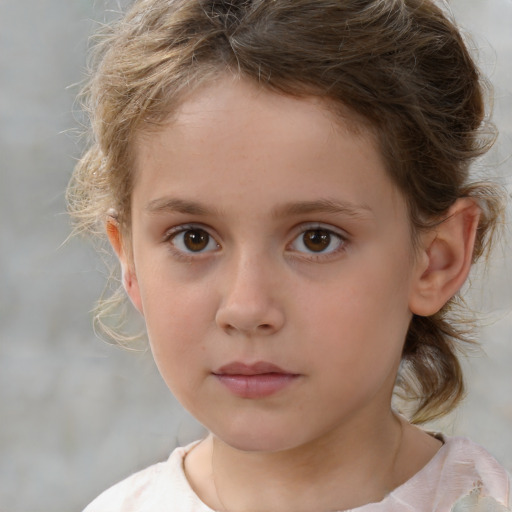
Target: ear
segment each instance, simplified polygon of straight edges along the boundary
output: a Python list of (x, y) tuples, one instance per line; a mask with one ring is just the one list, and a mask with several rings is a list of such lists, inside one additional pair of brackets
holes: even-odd
[(412, 284), (409, 305), (411, 312), (420, 316), (429, 316), (438, 312), (460, 289), (468, 276), (472, 261), (473, 251), (481, 210), (475, 201), (469, 198), (460, 198), (450, 208), (445, 219), (437, 226), (422, 235), (421, 240), (422, 247), (417, 259), (416, 275)]
[(132, 259), (130, 257), (126, 252), (123, 242), (119, 223), (115, 217), (115, 216), (109, 214), (106, 223), (105, 227), (108, 238), (120, 262), (122, 270), (122, 279), (123, 285), (129, 297), (136, 308), (142, 315), (143, 313), (142, 302), (136, 274)]

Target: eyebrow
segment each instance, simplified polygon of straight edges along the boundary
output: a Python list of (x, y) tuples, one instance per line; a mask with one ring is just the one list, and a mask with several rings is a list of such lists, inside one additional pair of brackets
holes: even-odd
[(157, 213), (176, 212), (186, 214), (202, 216), (210, 215), (215, 212), (210, 209), (197, 202), (193, 201), (175, 198), (167, 198), (158, 198), (151, 201), (146, 205), (145, 210), (150, 213), (159, 214)]
[(297, 215), (319, 213), (337, 214), (355, 218), (362, 218), (367, 217), (373, 213), (371, 208), (365, 204), (356, 204), (349, 202), (330, 199), (317, 199), (319, 200), (293, 202), (277, 207), (273, 212), (273, 216), (278, 217), (283, 217)]
[[(362, 218), (367, 217), (372, 214), (372, 210), (367, 204), (359, 204), (331, 199), (319, 199), (317, 200), (291, 202), (274, 208), (271, 214), (273, 218), (278, 218), (308, 214), (323, 213), (342, 215), (354, 218)], [(152, 200), (146, 205), (145, 210), (151, 214), (166, 213), (173, 213), (173, 212), (199, 216), (220, 215), (219, 209), (213, 209), (195, 201), (176, 198), (163, 197)]]

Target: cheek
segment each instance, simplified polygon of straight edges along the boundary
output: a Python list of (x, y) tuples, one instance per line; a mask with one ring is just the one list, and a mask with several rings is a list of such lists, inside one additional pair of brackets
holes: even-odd
[(187, 356), (193, 348), (203, 343), (205, 332), (209, 327), (214, 319), (212, 300), (206, 290), (191, 286), (187, 287), (167, 284), (165, 279), (152, 279), (141, 283), (141, 292), (146, 325), (151, 345), (156, 358), (161, 354), (167, 357), (171, 356), (178, 358)]
[(377, 367), (385, 361), (392, 365), (400, 355), (411, 316), (408, 307), (406, 280), (402, 277), (406, 272), (390, 272), (388, 267), (378, 269), (374, 262), (374, 267), (362, 265), (362, 270), (350, 272), (332, 282), (328, 289), (322, 287), (305, 295), (298, 308), (308, 312), (304, 319), (302, 328), (309, 331), (309, 335), (317, 339), (316, 350), (324, 350), (349, 372), (356, 371), (366, 364)]
[(208, 327), (203, 320), (201, 305), (187, 294), (173, 293), (163, 290), (161, 294), (146, 300), (146, 323), (149, 341), (154, 360), (163, 379), (170, 390), (186, 408), (190, 409), (189, 399), (192, 390), (198, 390), (201, 384), (203, 375), (203, 366), (206, 367), (206, 347), (205, 340), (207, 336)]

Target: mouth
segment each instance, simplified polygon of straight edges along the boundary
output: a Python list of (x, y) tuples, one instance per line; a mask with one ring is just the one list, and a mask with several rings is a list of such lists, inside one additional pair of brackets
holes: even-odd
[(216, 379), (226, 387), (230, 392), (239, 397), (244, 398), (256, 399), (270, 396), (281, 391), (293, 383), (300, 375), (283, 369), (276, 365), (268, 362), (261, 361), (250, 365), (239, 362), (233, 362), (221, 367), (212, 373)]

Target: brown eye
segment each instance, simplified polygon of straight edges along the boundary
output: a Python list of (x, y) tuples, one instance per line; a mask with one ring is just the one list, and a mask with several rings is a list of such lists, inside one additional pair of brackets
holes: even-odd
[(303, 231), (291, 242), (291, 248), (299, 253), (325, 255), (333, 254), (344, 249), (347, 241), (343, 235), (332, 230), (321, 227), (314, 227)]
[(180, 251), (186, 253), (196, 253), (212, 251), (218, 248), (218, 245), (213, 237), (210, 236), (208, 232), (200, 228), (190, 228), (188, 229), (183, 229), (172, 236), (170, 240), (173, 246)]
[(209, 235), (205, 231), (197, 229), (198, 230), (190, 230), (185, 232), (183, 241), (186, 248), (191, 251), (196, 252), (204, 250), (207, 246), (209, 241)]
[(328, 248), (331, 243), (331, 234), (329, 231), (321, 229), (317, 229), (304, 232), (303, 237), (303, 242), (305, 247), (311, 251), (316, 252), (321, 252)]

